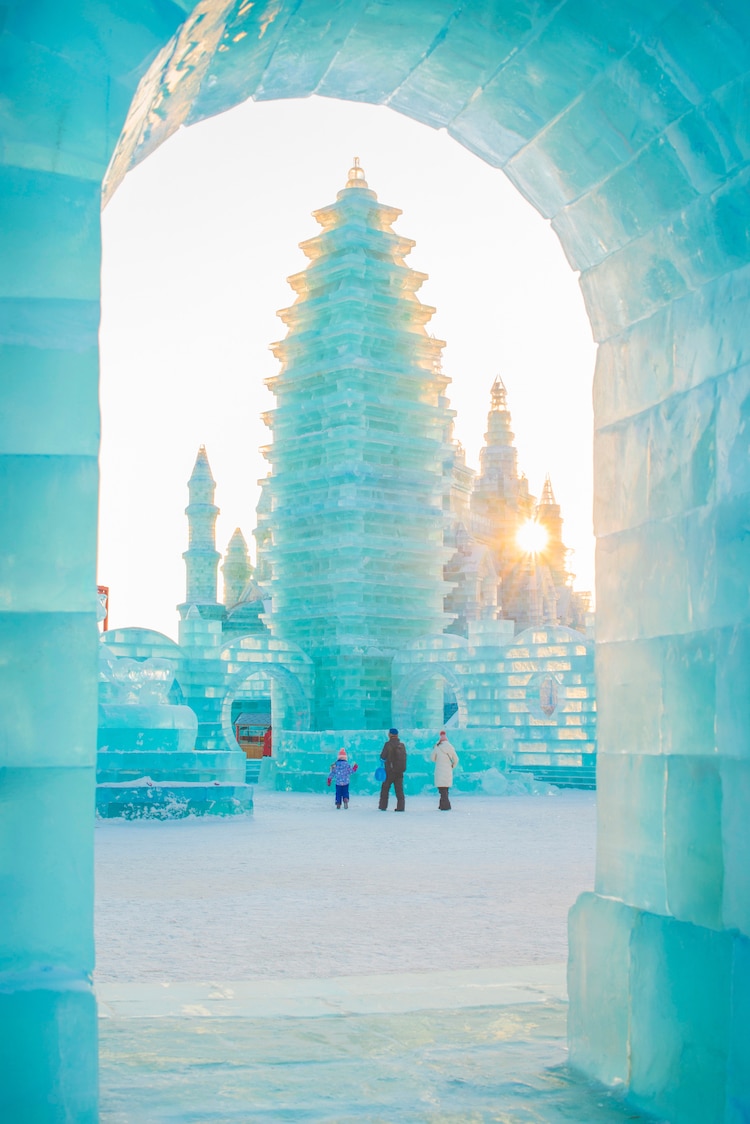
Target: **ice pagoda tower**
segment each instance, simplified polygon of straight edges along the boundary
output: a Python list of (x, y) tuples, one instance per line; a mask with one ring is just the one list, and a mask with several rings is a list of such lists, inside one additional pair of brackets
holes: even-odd
[(471, 504), (473, 513), (486, 521), (491, 534), (493, 548), (501, 553), (505, 552), (505, 544), (514, 543), (519, 524), (532, 514), (534, 497), (530, 497), (526, 477), (518, 472), (518, 458), (507, 400), (507, 391), (502, 379), (498, 374), (491, 388), (491, 402), (484, 445), (480, 452), (480, 471), (475, 480)]
[(277, 405), (266, 417), (274, 438), (266, 453), (272, 469), (264, 487), (270, 542), (266, 549), (271, 575), (272, 614), (269, 622), (274, 635), (296, 643), (314, 660), (316, 685), (313, 725), (318, 729), (376, 729), (391, 725), (391, 663), (393, 654), (419, 635), (442, 632), (448, 620), (444, 616), (442, 477), (445, 431), (452, 415), (443, 393), (449, 381), (438, 362), (443, 345), (424, 330), (434, 311), (415, 296), (426, 277), (403, 262), (415, 244), (391, 230), (400, 210), (379, 203), (356, 159), (336, 202), (313, 213), (322, 232), (300, 245), (310, 262), (304, 271), (288, 279), (297, 296), (293, 306), (279, 313), (288, 330), (285, 340), (272, 346), (282, 371), (268, 381)]
[(475, 532), (492, 550), (501, 584), (502, 614), (525, 627), (531, 622), (524, 609), (523, 579), (519, 571), (520, 554), (517, 542), (517, 533), (522, 524), (532, 516), (534, 509), (534, 497), (530, 495), (526, 477), (520, 473), (505, 385), (498, 374), (491, 388), (491, 402), (484, 445), (480, 452), (480, 471), (474, 482), (471, 507)]

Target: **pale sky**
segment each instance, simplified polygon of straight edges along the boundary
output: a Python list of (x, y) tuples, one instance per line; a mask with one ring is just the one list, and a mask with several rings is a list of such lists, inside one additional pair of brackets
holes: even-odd
[(577, 588), (593, 589), (591, 386), (595, 352), (579, 286), (552, 229), (505, 178), (448, 137), (384, 108), (313, 98), (245, 105), (176, 134), (124, 180), (103, 214), (101, 515), (98, 581), (110, 586), (110, 625), (151, 627), (177, 637), (176, 604), (184, 600), (187, 484), (199, 445), (205, 443), (217, 486), (217, 545), (222, 554), (235, 527), (241, 526), (253, 554), (257, 482), (267, 469), (258, 449), (271, 438), (259, 415), (275, 403), (262, 381), (279, 370), (268, 346), (286, 332), (274, 313), (294, 300), (286, 278), (306, 265), (298, 243), (318, 233), (310, 212), (333, 201), (356, 154), (380, 200), (404, 211), (394, 229), (417, 243), (407, 263), (430, 276), (417, 296), (437, 310), (427, 329), (448, 343), (442, 355), (456, 430), (472, 467), (478, 467), (493, 380), (499, 372), (506, 385), (520, 463), (536, 496), (548, 471), (562, 514)]

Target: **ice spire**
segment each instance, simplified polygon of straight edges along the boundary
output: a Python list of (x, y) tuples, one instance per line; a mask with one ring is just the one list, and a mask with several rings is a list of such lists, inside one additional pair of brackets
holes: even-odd
[(563, 524), (560, 507), (556, 502), (549, 474), (547, 474), (545, 480), (540, 500), (537, 506), (536, 519), (547, 531), (548, 539), (544, 554), (556, 586), (566, 584), (569, 577), (566, 566), (567, 549), (562, 540)]
[(556, 505), (556, 502), (549, 473), (547, 473), (545, 479), (541, 496), (539, 503), (539, 507)]
[(491, 411), (507, 411), (507, 390), (499, 373), (496, 377), (491, 389)]
[(499, 374), (493, 382), (490, 393), (491, 405), (488, 416), (484, 447), (480, 450), (480, 470), (476, 483), (476, 491), (506, 497), (517, 494), (519, 478), (517, 460), (517, 451), (514, 444), (514, 433), (511, 427), (511, 417), (507, 402), (507, 390)]
[(231, 538), (221, 567), (222, 571), (224, 588), (224, 604), (228, 611), (240, 601), (242, 593), (253, 574), (253, 568), (250, 562), (247, 543), (239, 526), (234, 532)]
[(184, 603), (178, 607), (181, 617), (185, 618), (191, 605), (198, 605), (202, 618), (217, 619), (223, 615), (223, 607), (217, 603), (217, 569), (220, 556), (215, 543), (215, 525), (219, 510), (214, 503), (215, 482), (212, 475), (205, 447), (201, 444), (189, 482), (189, 503), (185, 510), (189, 526), (189, 547), (183, 554), (186, 566), (186, 598)]
[(515, 530), (507, 520), (517, 524), (518, 520), (529, 516), (533, 505), (528, 493), (528, 486), (525, 476), (519, 473), (510, 413), (507, 403), (507, 390), (499, 374), (493, 382), (490, 393), (491, 401), (484, 446), (480, 451), (480, 470), (475, 482), (471, 508), (478, 515), (496, 522), (499, 517), (505, 526), (497, 528), (498, 533), (505, 537), (515, 535)]

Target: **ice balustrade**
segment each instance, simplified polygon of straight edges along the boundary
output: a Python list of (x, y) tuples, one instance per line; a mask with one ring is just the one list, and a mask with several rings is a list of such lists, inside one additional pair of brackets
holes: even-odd
[[(750, 885), (747, 881), (750, 699), (746, 684), (750, 636), (748, 503), (750, 430), (748, 118), (750, 10), (744, 0), (660, 0), (600, 5), (567, 0), (552, 9), (534, 4), (405, 0), (397, 7), (321, 0), (201, 3), (93, 2), (81, 10), (10, 2), (2, 26), (4, 85), (0, 331), (4, 375), (0, 416), (1, 485), (7, 545), (0, 562), (1, 880), (5, 896), (0, 937), (0, 1051), (14, 1080), (0, 1084), (0, 1105), (7, 1120), (96, 1120), (96, 1015), (92, 989), (92, 823), (96, 721), (95, 540), (98, 436), (97, 357), (100, 185), (116, 145), (107, 188), (181, 124), (202, 119), (245, 99), (323, 95), (388, 105), (449, 134), (507, 174), (550, 220), (581, 282), (599, 351), (595, 378), (600, 840), (596, 892), (578, 902), (571, 917), (570, 1032), (573, 1061), (591, 1075), (625, 1084), (633, 1101), (677, 1122), (738, 1121), (750, 1115), (748, 1024), (750, 1008)], [(35, 716), (40, 696), (55, 701), (56, 737), (40, 739)]]

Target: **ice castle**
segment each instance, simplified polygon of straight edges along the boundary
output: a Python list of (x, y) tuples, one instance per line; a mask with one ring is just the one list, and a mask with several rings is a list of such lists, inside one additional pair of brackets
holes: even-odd
[[(268, 381), (277, 406), (265, 416), (273, 438), (264, 451), (270, 465), (258, 509), (256, 570), (250, 564), (246, 541), (238, 527), (223, 559), (224, 603), (218, 601), (215, 484), (205, 447), (199, 450), (189, 483), (185, 600), (180, 606), (180, 644), (130, 628), (104, 634), (105, 692), (120, 661), (162, 660), (171, 653), (180, 700), (200, 716), (195, 745), (186, 759), (135, 754), (123, 729), (116, 734), (101, 712), (98, 805), (104, 815), (147, 806), (161, 791), (193, 808), (190, 791), (178, 782), (216, 781), (233, 787), (216, 795), (210, 810), (242, 810), (250, 795), (241, 791), (234, 731), (240, 718), (247, 729), (275, 729), (275, 759), (265, 762), (263, 779), (285, 788), (320, 788), (332, 747), (345, 731), (351, 747), (375, 763), (384, 732), (394, 723), (425, 752), (447, 721), (464, 760), (462, 786), (481, 789), (509, 766), (555, 782), (593, 785), (595, 738), (593, 643), (580, 628), (589, 595), (573, 592), (562, 536), (562, 520), (548, 476), (538, 504), (520, 473), (504, 383), (495, 379), (479, 475), (469, 469), (456, 439), (439, 356), (444, 345), (425, 330), (434, 311), (415, 295), (426, 278), (404, 262), (414, 243), (392, 230), (400, 211), (379, 202), (356, 158), (336, 202), (313, 213), (322, 233), (301, 244), (310, 264), (289, 280), (297, 300), (280, 314), (288, 335), (273, 347), (282, 369)], [(548, 542), (539, 550), (524, 549), (517, 537), (529, 522), (544, 530)], [(429, 782), (429, 762), (415, 755), (406, 784), (415, 792)], [(149, 738), (158, 746), (158, 736), (138, 728), (129, 740)], [(157, 785), (132, 789), (145, 772)]]
[[(450, 136), (506, 175), (550, 221), (580, 282), (599, 351), (594, 386), (599, 840), (595, 891), (582, 896), (571, 913), (569, 977), (571, 1061), (585, 1073), (625, 1090), (632, 1104), (678, 1124), (737, 1124), (750, 1116), (750, 883), (748, 879), (750, 571), (749, 164), (750, 17), (746, 0), (620, 0), (609, 4), (402, 0), (398, 6), (346, 0), (226, 2), (92, 0), (84, 6), (6, 3), (0, 36), (5, 65), (2, 161), (3, 259), (0, 322), (3, 369), (0, 433), (5, 545), (0, 563), (2, 817), (0, 948), (0, 1051), (13, 1078), (0, 1084), (0, 1101), (6, 1119), (95, 1121), (97, 1110), (91, 809), (95, 782), (97, 652), (95, 582), (99, 424), (97, 393), (101, 201), (133, 166), (178, 129), (249, 99), (299, 98), (314, 94), (388, 106)], [(221, 623), (201, 620), (194, 647), (221, 646)], [(39, 698), (54, 704), (55, 737), (39, 738)]]

